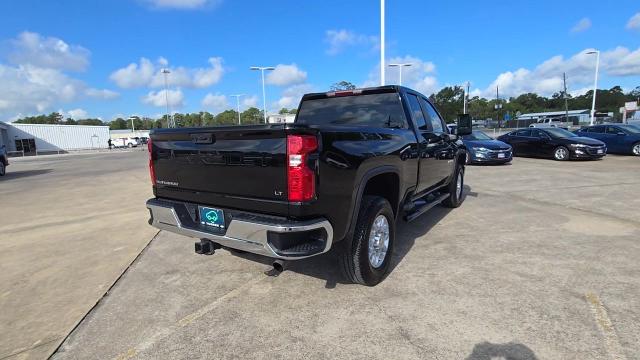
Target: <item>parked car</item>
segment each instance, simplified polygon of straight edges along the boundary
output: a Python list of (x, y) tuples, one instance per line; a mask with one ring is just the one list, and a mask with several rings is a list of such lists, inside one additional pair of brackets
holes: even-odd
[(575, 132), (578, 136), (582, 136), (596, 139), (605, 143), (609, 153), (630, 154), (640, 157), (640, 128), (630, 125), (617, 124), (615, 125), (600, 125), (590, 126), (580, 129)]
[(466, 147), (468, 153), (467, 160), (467, 164), (478, 163), (492, 163), (503, 164), (512, 161), (512, 149), (510, 145), (502, 141), (493, 139), (490, 136), (479, 130), (473, 130), (471, 134), (462, 136), (462, 140)]
[(567, 128), (572, 123), (568, 122), (563, 122), (559, 119), (545, 118), (546, 119), (541, 119), (537, 120), (537, 122), (529, 125), (530, 128)]
[(581, 137), (564, 129), (558, 128), (544, 128), (542, 129), (524, 129), (516, 130), (498, 137), (498, 140), (502, 141), (511, 145), (515, 156), (527, 156), (553, 158), (560, 161), (572, 159), (597, 159), (605, 156), (607, 151), (606, 145), (601, 141), (586, 137)]
[[(405, 87), (384, 86), (371, 88), (303, 95), (295, 123), (217, 127), (153, 129), (150, 135), (150, 168), (154, 197), (146, 202), (151, 215), (150, 224), (160, 229), (200, 239), (195, 245), (196, 253), (211, 254), (221, 246), (263, 255), (274, 259), (274, 270), (282, 269), (282, 260), (294, 260), (319, 255), (335, 247), (347, 280), (371, 286), (380, 282), (388, 271), (393, 252), (397, 219), (412, 221), (439, 203), (452, 208), (460, 206), (464, 199), (463, 192), (466, 151), (458, 136), (449, 133), (442, 118), (426, 96)], [(467, 135), (471, 129), (470, 119), (461, 119), (457, 131)]]
[(0, 176), (4, 176), (6, 173), (6, 168), (9, 164), (8, 158), (5, 145), (3, 145), (0, 149)]
[(111, 139), (112, 141), (112, 146), (117, 147), (130, 147), (128, 148), (136, 147), (140, 144), (137, 138), (129, 137), (126, 138), (121, 138)]

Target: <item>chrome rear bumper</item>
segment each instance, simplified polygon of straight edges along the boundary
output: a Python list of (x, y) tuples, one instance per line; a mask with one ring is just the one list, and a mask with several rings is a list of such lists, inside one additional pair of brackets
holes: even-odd
[[(316, 219), (308, 221), (295, 221), (242, 213), (230, 217), (225, 233), (217, 233), (202, 226), (190, 215), (186, 205), (196, 206), (195, 205), (157, 199), (149, 199), (146, 204), (151, 216), (149, 224), (159, 229), (194, 238), (203, 239), (208, 239), (223, 246), (235, 249), (279, 259), (292, 260), (305, 258), (327, 252), (331, 247), (333, 239), (333, 230), (331, 224), (325, 219)], [(321, 247), (315, 246), (312, 253), (291, 255), (275, 248), (269, 240), (273, 235), (282, 234), (294, 235), (294, 233), (310, 233), (319, 229), (323, 236), (322, 241), (318, 243)]]

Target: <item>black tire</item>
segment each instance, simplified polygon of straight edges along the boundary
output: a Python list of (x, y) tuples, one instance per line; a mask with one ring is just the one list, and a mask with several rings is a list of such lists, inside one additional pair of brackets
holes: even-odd
[[(570, 152), (569, 151), (566, 147), (562, 146), (558, 146), (558, 147), (554, 149), (553, 156), (554, 159), (558, 161), (564, 161), (569, 160), (570, 156)], [(564, 150), (564, 154), (562, 157), (563, 152)]]
[(640, 142), (639, 142), (632, 145), (632, 154), (636, 156), (640, 156)]
[(0, 162), (0, 176), (4, 176), (6, 172), (6, 167), (3, 161), (1, 159)]
[[(390, 261), (392, 256), (395, 239), (395, 218), (390, 204), (385, 198), (378, 196), (373, 196), (365, 195), (362, 199), (353, 236), (352, 238), (347, 238), (342, 241), (342, 246), (338, 255), (342, 270), (347, 280), (351, 282), (369, 286), (375, 286), (383, 280), (389, 268)], [(377, 267), (372, 266), (369, 257), (369, 238), (374, 220), (381, 215), (386, 218), (388, 225), (389, 242), (386, 253), (381, 264)]]
[[(456, 168), (455, 174), (447, 188), (447, 192), (449, 193), (449, 197), (442, 202), (443, 205), (450, 208), (456, 208), (460, 206), (464, 200), (464, 167), (459, 164)], [(458, 188), (458, 178), (460, 178), (460, 188)]]
[(133, 144), (131, 143), (129, 143), (127, 144), (128, 148), (132, 148), (133, 146)]

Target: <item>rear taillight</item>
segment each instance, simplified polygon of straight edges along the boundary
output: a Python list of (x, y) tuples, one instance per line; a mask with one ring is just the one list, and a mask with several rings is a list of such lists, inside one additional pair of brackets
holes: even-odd
[(151, 139), (148, 139), (147, 145), (148, 149), (149, 157), (149, 169), (152, 185), (155, 186), (156, 184), (156, 180), (155, 169), (152, 156), (152, 148), (153, 148)]
[(287, 155), (288, 177), (288, 200), (294, 202), (310, 201), (315, 195), (315, 175), (313, 169), (310, 168), (308, 162), (308, 156), (318, 148), (317, 140), (315, 136), (307, 135), (287, 135)]

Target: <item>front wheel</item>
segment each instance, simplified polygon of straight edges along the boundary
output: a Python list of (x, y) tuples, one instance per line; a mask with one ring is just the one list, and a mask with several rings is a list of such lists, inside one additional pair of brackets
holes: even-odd
[(640, 142), (633, 145), (632, 150), (633, 155), (638, 156), (640, 156)]
[(357, 221), (353, 237), (342, 241), (342, 247), (339, 258), (344, 275), (351, 282), (369, 286), (374, 286), (381, 282), (386, 274), (390, 264), (395, 238), (395, 218), (390, 204), (384, 197), (367, 195), (363, 197), (358, 214)]
[(449, 197), (444, 200), (443, 203), (446, 207), (452, 208), (456, 208), (460, 206), (464, 200), (463, 194), (464, 184), (464, 167), (461, 165), (457, 165), (454, 177), (448, 186), (447, 192), (449, 193)]
[(566, 148), (562, 146), (558, 147), (554, 150), (554, 159), (560, 161), (564, 161), (569, 159), (569, 150)]
[(4, 162), (0, 160), (0, 176), (4, 176), (5, 174), (6, 170)]

